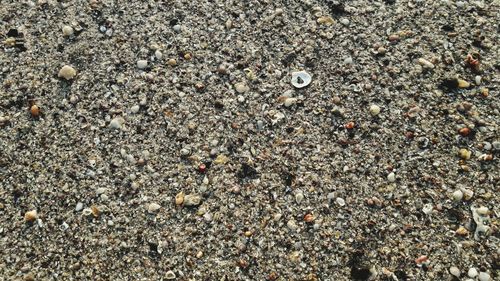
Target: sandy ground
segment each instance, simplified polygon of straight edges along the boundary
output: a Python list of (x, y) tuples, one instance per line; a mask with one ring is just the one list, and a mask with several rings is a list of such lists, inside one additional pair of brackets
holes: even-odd
[[(269, 1), (224, 1), (0, 0), (0, 280), (469, 280), (500, 280), (499, 215), (499, 68), (499, 1), (421, 1), (411, 0), (361, 1)], [(301, 79), (291, 79), (299, 71), (305, 71)]]

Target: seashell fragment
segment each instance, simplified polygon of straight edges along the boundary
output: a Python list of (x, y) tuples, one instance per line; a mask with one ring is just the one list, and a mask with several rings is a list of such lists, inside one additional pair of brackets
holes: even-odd
[(312, 79), (311, 75), (309, 74), (305, 71), (300, 71), (296, 72), (293, 72), (292, 74), (292, 78), (291, 82), (294, 87), (298, 88), (302, 88), (307, 86), (311, 83)]

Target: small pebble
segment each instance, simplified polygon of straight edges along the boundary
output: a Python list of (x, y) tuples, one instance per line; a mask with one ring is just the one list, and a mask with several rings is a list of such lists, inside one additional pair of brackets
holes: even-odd
[(340, 206), (345, 206), (346, 204), (345, 200), (342, 198), (338, 197), (337, 199), (336, 197), (336, 203)]
[(68, 37), (74, 34), (74, 30), (71, 26), (65, 25), (64, 27), (63, 25), (62, 31), (64, 36)]
[(150, 203), (148, 206), (148, 212), (152, 214), (157, 212), (161, 207), (159, 204), (155, 203)]
[(130, 110), (131, 110), (132, 113), (138, 113), (140, 109), (140, 106), (139, 105), (135, 105), (133, 106), (132, 106)]
[(138, 60), (137, 63), (137, 67), (140, 69), (145, 69), (147, 67), (148, 63), (148, 61), (146, 60)]
[(113, 119), (112, 119), (109, 125), (110, 128), (115, 129), (121, 129), (125, 121), (123, 117), (117, 117)]
[(468, 150), (464, 148), (463, 148), (459, 150), (459, 155), (462, 159), (467, 160), (469, 160), (471, 157), (471, 153), (472, 155), (471, 151)]
[(163, 56), (162, 52), (160, 50), (156, 50), (155, 53), (155, 57), (159, 60), (161, 60)]
[(170, 66), (174, 66), (178, 63), (177, 62), (175, 59), (171, 58), (167, 61), (167, 64)]
[(83, 204), (82, 202), (78, 202), (76, 205), (75, 210), (76, 211), (78, 212), (82, 210), (83, 208)]
[(175, 198), (175, 204), (178, 205), (178, 206), (183, 204), (184, 202), (185, 195), (182, 191), (176, 195)]
[(455, 201), (460, 201), (462, 200), (464, 195), (462, 191), (461, 190), (457, 190), (453, 192), (452, 196)]
[(468, 271), (468, 277), (473, 278), (477, 277), (479, 274), (476, 268), (470, 268)]
[(297, 99), (295, 98), (287, 98), (284, 103), (285, 107), (290, 107), (297, 103)]
[(466, 88), (470, 87), (470, 83), (462, 79), (458, 79), (457, 82), (458, 80), (458, 87), (461, 88)]
[(191, 195), (186, 195), (184, 198), (184, 205), (187, 206), (196, 206), (200, 204), (201, 202), (201, 196), (197, 194), (189, 194)]
[(174, 24), (173, 29), (175, 32), (180, 32), (181, 30), (181, 26), (179, 25), (175, 25)]
[(434, 64), (427, 60), (423, 58), (419, 58), (418, 61), (419, 64), (425, 68), (429, 69), (433, 69), (435, 67)]
[(422, 207), (422, 212), (427, 215), (431, 214), (433, 209), (433, 208), (432, 204), (425, 204), (423, 208)]
[(236, 92), (240, 93), (241, 94), (242, 94), (248, 91), (249, 89), (249, 87), (245, 84), (247, 83), (241, 82), (240, 83), (236, 83), (234, 87), (235, 87)]
[(349, 25), (350, 21), (346, 18), (343, 18), (340, 20), (341, 24), (342, 24), (346, 26)]
[(304, 197), (303, 193), (302, 192), (298, 192), (295, 196), (295, 199), (296, 203), (300, 204), (303, 201)]
[(344, 59), (344, 64), (353, 64), (353, 61), (352, 57), (348, 57)]
[(376, 116), (380, 113), (381, 109), (378, 105), (372, 104), (369, 109), (370, 113), (372, 116)]
[(389, 182), (395, 182), (396, 180), (395, 174), (394, 172), (390, 172), (392, 173), (388, 174), (387, 179)]
[(476, 85), (480, 85), (482, 80), (482, 77), (478, 75), (476, 75), (474, 80)]
[(451, 266), (449, 270), (450, 274), (458, 278), (459, 276), (460, 278), (461, 273), (459, 269), (460, 268), (458, 268), (454, 266)]
[(60, 70), (58, 74), (58, 77), (63, 78), (67, 80), (69, 80), (73, 79), (76, 75), (76, 70), (72, 67), (68, 65), (64, 65)]
[(480, 280), (478, 281), (490, 281), (491, 279), (490, 280), (490, 275), (488, 273), (484, 272), (480, 272), (479, 275), (478, 279)]
[(176, 279), (176, 275), (175, 274), (173, 271), (169, 270), (166, 274), (165, 277), (167, 280), (171, 280)]
[(36, 210), (31, 210), (33, 211), (29, 211), (25, 213), (24, 220), (27, 222), (31, 222), (37, 219), (38, 217), (38, 215)]

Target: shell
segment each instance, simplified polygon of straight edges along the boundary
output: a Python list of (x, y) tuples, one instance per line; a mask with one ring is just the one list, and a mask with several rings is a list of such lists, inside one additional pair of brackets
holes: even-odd
[(302, 88), (307, 86), (311, 83), (312, 79), (311, 75), (305, 71), (299, 71), (297, 72), (293, 72), (291, 81), (292, 85), (296, 88)]

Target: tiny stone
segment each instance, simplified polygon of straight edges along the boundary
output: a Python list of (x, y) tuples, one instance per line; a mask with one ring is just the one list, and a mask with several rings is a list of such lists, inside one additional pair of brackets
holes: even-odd
[(433, 209), (433, 208), (432, 204), (425, 204), (423, 208), (422, 207), (422, 212), (427, 215), (431, 214)]
[(182, 148), (180, 151), (181, 155), (184, 156), (188, 156), (190, 154), (190, 150), (187, 148)]
[(479, 274), (476, 268), (470, 268), (468, 271), (468, 277), (473, 278), (477, 277)]
[(353, 61), (352, 57), (348, 57), (344, 59), (344, 64), (353, 64)]
[(157, 212), (161, 207), (159, 204), (155, 203), (150, 203), (148, 206), (148, 212), (152, 214)]
[(175, 32), (180, 32), (181, 30), (181, 26), (179, 25), (175, 25), (174, 24), (173, 29)]
[(156, 50), (155, 53), (155, 57), (159, 60), (161, 60), (163, 56), (162, 52), (160, 50)]
[(343, 18), (340, 20), (341, 24), (342, 24), (346, 26), (349, 25), (350, 22), (349, 21), (347, 18)]
[(184, 205), (187, 206), (196, 206), (200, 204), (201, 202), (201, 196), (197, 194), (189, 194), (191, 195), (186, 195), (184, 198)]
[(419, 64), (425, 68), (429, 69), (433, 69), (435, 67), (434, 64), (427, 60), (423, 58), (419, 58), (418, 61)]
[(462, 159), (467, 160), (469, 160), (471, 157), (471, 153), (472, 155), (471, 151), (468, 150), (464, 148), (459, 150), (459, 155)]
[(392, 172), (387, 176), (388, 181), (391, 182), (395, 182), (396, 179), (395, 174), (396, 173)]
[(140, 109), (140, 106), (139, 105), (135, 105), (133, 106), (132, 106), (130, 110), (131, 110), (132, 113), (138, 113)]
[(31, 222), (37, 219), (38, 217), (37, 211), (35, 210), (30, 211), (26, 212), (24, 218), (26, 222)]
[(250, 89), (249, 88), (244, 82), (239, 83), (235, 84), (235, 88), (236, 92), (237, 92), (241, 94), (246, 92)]
[(110, 128), (115, 129), (121, 129), (122, 127), (122, 126), (125, 122), (124, 118), (120, 117), (115, 117), (117, 118), (112, 119), (109, 125)]
[(476, 76), (475, 77), (475, 83), (476, 85), (480, 85), (482, 80), (482, 77), (478, 75)]
[(75, 211), (77, 211), (77, 212), (82, 210), (83, 208), (83, 203), (79, 202), (76, 204)]
[(372, 104), (374, 105), (371, 105), (369, 109), (370, 113), (372, 116), (376, 116), (380, 113), (381, 109), (378, 105)]
[(166, 274), (165, 277), (167, 280), (171, 280), (176, 279), (176, 275), (175, 274), (173, 271), (169, 270)]
[(167, 64), (171, 66), (175, 66), (177, 63), (178, 62), (174, 59), (172, 58), (168, 60), (167, 63)]
[(461, 273), (460, 271), (457, 267), (453, 266), (449, 269), (450, 274), (458, 278), (458, 276), (459, 278)]
[(64, 36), (68, 37), (74, 34), (74, 31), (72, 27), (67, 25), (65, 25), (64, 27), (63, 25), (62, 31)]
[(296, 98), (287, 98), (284, 103), (285, 107), (290, 107), (295, 104), (296, 104), (297, 100)]
[(488, 273), (484, 272), (480, 272), (479, 275), (479, 281), (490, 281), (490, 275)]
[(336, 197), (336, 203), (340, 206), (345, 206), (346, 204), (345, 200), (342, 198), (338, 197), (337, 199)]
[(147, 67), (148, 63), (148, 61), (146, 60), (138, 60), (137, 63), (137, 67), (140, 69), (145, 69)]
[(302, 192), (300, 192), (295, 195), (295, 199), (296, 203), (300, 204), (303, 201), (304, 197), (304, 196)]
[(495, 150), (499, 151), (500, 149), (500, 141), (494, 141), (492, 144), (492, 145), (494, 149)]
[(457, 201), (461, 201), (463, 198), (463, 192), (460, 190), (456, 190), (452, 195), (454, 200)]
[(60, 70), (58, 74), (58, 77), (63, 78), (67, 80), (69, 80), (73, 79), (76, 75), (76, 70), (72, 67), (68, 65), (64, 65)]

